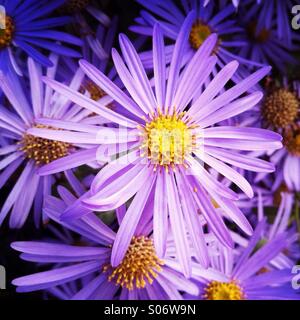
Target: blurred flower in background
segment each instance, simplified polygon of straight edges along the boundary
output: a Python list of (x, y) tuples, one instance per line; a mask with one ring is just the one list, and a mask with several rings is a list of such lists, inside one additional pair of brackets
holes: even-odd
[[(29, 56), (37, 62), (44, 66), (51, 66), (52, 64), (48, 57), (40, 51), (44, 50), (66, 56), (80, 57), (79, 52), (69, 47), (61, 45), (62, 43), (78, 47), (82, 44), (81, 40), (71, 34), (57, 30), (57, 27), (64, 26), (71, 22), (71, 18), (66, 16), (56, 17), (50, 16), (54, 11), (64, 3), (64, 0), (43, 1), (35, 1), (6, 0), (0, 0), (0, 6), (4, 8), (5, 16), (5, 29), (0, 31), (0, 70), (7, 72), (15, 72), (22, 75), (22, 71), (18, 64), (20, 59), (19, 51), (23, 51), (28, 56)], [(58, 40), (61, 44), (57, 44)]]

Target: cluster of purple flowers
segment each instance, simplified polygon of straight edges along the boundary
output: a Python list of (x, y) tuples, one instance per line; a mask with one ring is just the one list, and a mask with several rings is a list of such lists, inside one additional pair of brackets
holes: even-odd
[(45, 236), (13, 242), (10, 247), (21, 253), (21, 259), (37, 265), (39, 272), (14, 279), (12, 283), (18, 292), (43, 291), (44, 297), (68, 300), (115, 299), (125, 300), (172, 299), (228, 300), (263, 299), (300, 299), (300, 292), (295, 289), (292, 270), (300, 258), (299, 234), (300, 230), (300, 77), (295, 72), (299, 65), (300, 34), (290, 25), (293, 1), (159, 0), (135, 0), (141, 11), (127, 30), (120, 30), (120, 19), (100, 1), (84, 0), (0, 0), (0, 188), (4, 195), (0, 210), (0, 225), (3, 229), (8, 222), (11, 233), (29, 224), (45, 232)]

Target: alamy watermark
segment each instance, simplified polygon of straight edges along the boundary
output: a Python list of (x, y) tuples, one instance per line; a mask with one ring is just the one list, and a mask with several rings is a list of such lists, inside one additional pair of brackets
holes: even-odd
[(292, 20), (292, 28), (295, 30), (299, 30), (300, 28), (300, 5), (294, 5), (292, 9), (292, 13), (294, 16)]
[[(113, 161), (114, 165), (122, 165), (135, 164), (139, 156), (139, 164), (147, 166), (150, 164), (154, 166), (169, 166), (173, 167), (193, 160), (191, 154), (196, 152), (197, 158), (204, 159), (204, 139), (205, 137), (204, 130), (199, 128), (189, 129), (174, 128), (166, 129), (152, 129), (148, 132), (144, 132), (125, 128), (112, 128), (106, 127), (99, 129), (96, 135), (94, 144), (98, 145), (96, 152), (96, 160), (101, 164)], [(185, 172), (187, 175), (194, 175), (195, 171), (189, 170), (189, 165)], [(200, 165), (203, 166), (203, 161), (201, 161)]]
[(299, 290), (300, 288), (300, 265), (295, 265), (294, 267), (293, 265), (292, 271), (291, 271), (294, 275), (292, 279), (292, 286), (294, 290)]
[(6, 272), (5, 267), (0, 265), (0, 290), (5, 290), (6, 288)]

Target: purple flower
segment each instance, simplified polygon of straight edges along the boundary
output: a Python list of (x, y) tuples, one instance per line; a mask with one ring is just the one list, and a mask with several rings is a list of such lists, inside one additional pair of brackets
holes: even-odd
[(300, 38), (295, 32), (294, 35), (291, 26), (291, 17), (292, 7), (297, 4), (298, 4), (296, 0), (261, 0), (261, 5), (257, 8), (259, 9), (257, 18), (257, 32), (259, 33), (265, 29), (270, 30), (268, 29), (276, 28), (277, 38), (290, 46), (291, 46), (294, 38), (300, 40)]
[[(185, 292), (194, 295), (198, 294), (197, 286), (189, 280), (185, 279), (181, 273), (165, 265), (164, 260), (157, 257), (151, 236), (149, 235), (145, 224), (140, 224), (132, 238), (125, 256), (117, 267), (112, 267), (110, 260), (113, 243), (117, 241), (115, 232), (101, 221), (94, 213), (90, 212), (80, 219), (73, 221), (61, 222), (61, 216), (68, 205), (76, 200), (72, 193), (63, 187), (59, 187), (58, 192), (63, 200), (53, 197), (48, 197), (45, 204), (44, 213), (48, 217), (81, 236), (80, 245), (69, 244), (69, 238), (65, 241), (61, 240), (54, 242), (15, 242), (11, 246), (22, 253), (21, 257), (25, 260), (48, 265), (52, 264), (51, 270), (38, 273), (16, 279), (12, 283), (18, 287), (17, 292), (27, 292), (45, 289), (65, 299), (81, 300), (106, 299), (129, 299), (138, 300), (153, 299), (157, 300), (176, 299), (182, 299), (181, 292)], [(68, 294), (62, 294), (69, 285), (74, 293), (74, 280), (80, 280), (76, 291), (72, 297)], [(171, 252), (175, 250), (170, 247)]]
[[(81, 150), (77, 155), (81, 159), (71, 158), (73, 165), (77, 166), (88, 163), (84, 158), (89, 157), (93, 154), (96, 161), (96, 149), (91, 148), (91, 145), (83, 144), (77, 145), (35, 137), (28, 132), (34, 128), (56, 128), (56, 123), (72, 121), (76, 125), (80, 124), (88, 128), (89, 122), (93, 122), (94, 116), (88, 111), (76, 105), (44, 86), (42, 79), (42, 68), (29, 57), (28, 64), (30, 86), (28, 95), (25, 89), (25, 79), (20, 80), (15, 74), (0, 75), (0, 87), (9, 102), (9, 108), (0, 104), (0, 128), (1, 136), (6, 139), (6, 144), (1, 146), (0, 153), (1, 158), (0, 163), (0, 188), (4, 186), (18, 168), (22, 168), (22, 172), (7, 198), (0, 212), (0, 226), (11, 210), (10, 223), (11, 228), (21, 228), (26, 220), (32, 206), (34, 204), (34, 217), (36, 225), (40, 223), (41, 209), (44, 196), (51, 193), (51, 188), (55, 180), (54, 176), (48, 176), (40, 177), (37, 172), (40, 166), (70, 154), (76, 150)], [(74, 90), (78, 90), (85, 75), (79, 69), (71, 80), (65, 80)], [(54, 66), (46, 70), (48, 77), (55, 78), (56, 71), (58, 64), (58, 59), (57, 55), (51, 55), (49, 59)], [(72, 172), (68, 172), (66, 177), (71, 179)], [(63, 172), (69, 168), (62, 168)], [(41, 117), (46, 118), (42, 121)]]
[[(212, 202), (212, 198), (225, 211), (229, 219), (235, 222), (246, 234), (251, 234), (253, 228), (232, 200), (237, 200), (237, 194), (219, 181), (203, 167), (203, 162), (226, 177), (242, 189), (249, 197), (253, 196), (252, 188), (245, 178), (225, 163), (253, 171), (273, 172), (274, 166), (268, 162), (241, 154), (237, 151), (276, 149), (281, 147), (281, 136), (273, 132), (261, 129), (224, 126), (213, 126), (219, 122), (251, 108), (263, 97), (261, 92), (243, 95), (268, 73), (270, 68), (261, 69), (224, 93), (224, 87), (238, 67), (238, 62), (234, 61), (225, 66), (206, 87), (202, 94), (197, 97), (198, 89), (207, 79), (216, 61), (215, 57), (210, 55), (216, 43), (215, 34), (208, 38), (181, 73), (180, 69), (185, 45), (188, 35), (186, 31), (190, 29), (195, 17), (192, 12), (184, 23), (175, 46), (167, 82), (164, 55), (163, 37), (159, 25), (155, 25), (153, 38), (155, 95), (137, 53), (126, 36), (120, 35), (120, 44), (127, 67), (117, 51), (113, 50), (112, 54), (116, 69), (130, 96), (123, 92), (107, 77), (93, 66), (85, 61), (80, 62), (81, 67), (88, 77), (131, 113), (134, 117), (128, 118), (105, 108), (64, 85), (52, 80), (46, 81), (51, 87), (79, 105), (102, 115), (113, 123), (120, 125), (120, 129), (106, 128), (98, 129), (99, 134), (95, 140), (84, 128), (79, 126), (80, 133), (72, 131), (76, 127), (59, 126), (66, 131), (62, 134), (43, 129), (36, 129), (34, 134), (70, 143), (89, 143), (106, 145), (108, 154), (120, 149), (125, 152), (101, 170), (93, 182), (90, 191), (82, 200), (85, 206), (97, 211), (104, 211), (116, 209), (136, 195), (117, 234), (117, 245), (127, 246), (137, 227), (148, 198), (154, 192), (153, 226), (155, 246), (159, 256), (163, 256), (167, 229), (164, 222), (170, 217), (170, 224), (178, 254), (186, 274), (190, 274), (190, 264), (185, 227), (191, 235), (195, 233), (193, 220), (189, 224), (187, 218), (196, 219), (198, 211), (203, 214), (210, 228), (225, 245), (232, 246), (232, 241), (223, 220), (216, 212)], [(64, 166), (67, 158), (55, 161), (39, 170), (41, 175), (59, 172)], [(85, 214), (84, 209), (77, 213), (70, 209), (63, 218), (73, 218)], [(124, 256), (113, 254), (114, 265), (118, 264)], [(119, 248), (115, 247), (113, 252), (119, 252)], [(98, 152), (99, 157), (103, 157), (102, 153)]]
[[(288, 190), (300, 192), (300, 178), (298, 171), (300, 164), (299, 160), (300, 154), (300, 126), (298, 114), (299, 113), (300, 93), (300, 86), (298, 82), (294, 82), (291, 86), (285, 78), (282, 85), (271, 85), (267, 88), (264, 100), (254, 114), (253, 121), (261, 121), (263, 125), (268, 127), (282, 134), (284, 148), (271, 154), (270, 159), (276, 166), (277, 170), (272, 183), (272, 191), (276, 191), (282, 184), (285, 184)], [(261, 181), (266, 178), (264, 173), (259, 173), (256, 178), (256, 183)]]
[(81, 40), (67, 33), (55, 30), (56, 27), (68, 24), (72, 20), (68, 17), (48, 17), (52, 12), (63, 4), (65, 0), (57, 0), (49, 2), (44, 0), (33, 3), (32, 1), (6, 0), (0, 0), (0, 4), (5, 10), (5, 29), (0, 31), (0, 70), (5, 72), (10, 71), (14, 71), (21, 75), (22, 71), (18, 66), (18, 56), (15, 50), (20, 50), (42, 65), (48, 67), (52, 66), (52, 61), (37, 49), (45, 49), (51, 52), (67, 56), (80, 57), (80, 54), (72, 49), (57, 43), (57, 41), (78, 46), (82, 45)]
[[(288, 42), (278, 38), (276, 23), (272, 15), (274, 3), (273, 1), (265, 1), (264, 11), (260, 6), (255, 5), (247, 6), (241, 6), (238, 13), (238, 19), (240, 26), (244, 27), (245, 31), (235, 36), (235, 41), (240, 41), (246, 43), (236, 50), (241, 57), (263, 64), (268, 65), (270, 64), (277, 68), (282, 73), (286, 73), (286, 67), (289, 65), (297, 65), (298, 61), (293, 56), (293, 52), (299, 50), (299, 46), (295, 41), (299, 41), (299, 37), (290, 31), (286, 33), (286, 30), (284, 36), (289, 35), (289, 39)], [(277, 3), (281, 5), (287, 1), (277, 1)], [(283, 21), (281, 21), (279, 28), (283, 29)], [(289, 23), (287, 29), (291, 29), (291, 25)], [(279, 10), (281, 18), (282, 13)]]
[[(291, 272), (291, 268), (287, 268), (279, 270), (271, 265), (271, 261), (280, 255), (282, 251), (287, 245), (287, 234), (283, 232), (272, 239), (262, 246), (260, 245), (261, 233), (264, 231), (266, 222), (263, 219), (258, 225), (253, 235), (250, 239), (247, 246), (236, 251), (230, 250), (222, 245), (217, 241), (212, 239), (210, 246), (212, 270), (208, 273), (204, 270), (197, 268), (193, 269), (193, 276), (198, 282), (200, 290), (200, 294), (198, 298), (202, 300), (269, 300), (300, 299), (298, 292), (293, 290), (291, 282), (294, 275)], [(171, 264), (175, 268), (176, 270), (176, 263)], [(189, 295), (185, 298), (194, 298)]]
[[(232, 76), (232, 80), (238, 83), (247, 75), (249, 66), (262, 66), (253, 61), (244, 59), (241, 55), (236, 55), (235, 52), (245, 45), (246, 41), (235, 40), (239, 34), (241, 38), (243, 29), (237, 25), (237, 21), (233, 15), (236, 10), (233, 5), (229, 4), (221, 8), (218, 13), (213, 12), (215, 6), (212, 2), (204, 6), (204, 0), (197, 0), (192, 2), (186, 1), (182, 1), (182, 7), (177, 7), (173, 0), (166, 1), (150, 0), (142, 1), (136, 0), (143, 6), (151, 12), (141, 11), (140, 17), (136, 19), (137, 25), (130, 27), (130, 30), (143, 35), (152, 36), (154, 24), (159, 23), (165, 36), (173, 42), (177, 39), (182, 25), (186, 17), (191, 11), (195, 11), (196, 15), (189, 29), (185, 30), (188, 35), (186, 39), (182, 62), (184, 64), (191, 60), (196, 51), (211, 34), (216, 33), (217, 39), (213, 52), (217, 58), (216, 66), (213, 70), (213, 76), (225, 65), (233, 60), (237, 60), (240, 64), (239, 68), (236, 73)], [(146, 52), (140, 54), (142, 62), (146, 68), (153, 68), (152, 51)], [(166, 62), (169, 63), (174, 49), (174, 44), (165, 46)]]

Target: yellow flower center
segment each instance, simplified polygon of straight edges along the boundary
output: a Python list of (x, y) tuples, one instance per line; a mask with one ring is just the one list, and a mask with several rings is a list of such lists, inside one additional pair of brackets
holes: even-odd
[(296, 118), (298, 114), (299, 102), (295, 94), (285, 89), (278, 89), (273, 92), (267, 96), (264, 102), (262, 110), (262, 115), (268, 124), (273, 126), (277, 128), (283, 128), (293, 123)]
[[(4, 48), (10, 45), (12, 41), (13, 35), (15, 28), (12, 18), (8, 16), (6, 16), (3, 20), (5, 20), (5, 27), (4, 29), (0, 29), (0, 49)], [(1, 15), (0, 18), (2, 21), (2, 17)]]
[[(157, 257), (154, 247), (153, 241), (147, 237), (143, 236), (139, 236), (137, 237), (133, 237), (130, 245), (122, 262), (114, 269), (112, 271), (108, 278), (109, 281), (114, 281), (118, 285), (129, 290), (144, 288), (147, 284), (152, 284), (154, 279), (157, 277), (158, 273), (162, 271), (161, 266), (165, 263)], [(109, 264), (102, 269), (105, 273), (112, 268)]]
[(143, 143), (140, 148), (142, 157), (148, 157), (148, 158), (154, 166), (155, 171), (158, 165), (167, 168), (170, 166), (174, 169), (176, 165), (185, 165), (185, 157), (193, 152), (196, 144), (196, 137), (193, 133), (192, 129), (196, 126), (192, 126), (182, 119), (185, 113), (177, 115), (174, 111), (173, 115), (164, 115), (160, 113), (156, 116), (143, 127), (139, 127), (141, 130), (141, 134)]
[(258, 34), (257, 31), (257, 22), (255, 21), (249, 24), (246, 29), (247, 29), (248, 34), (251, 39), (259, 43), (264, 43), (268, 41), (270, 37), (271, 33), (270, 30), (263, 28)]
[(300, 157), (300, 128), (297, 124), (296, 126), (289, 128), (284, 131), (283, 137), (283, 141), (284, 145), (290, 154)]
[[(49, 163), (60, 158), (68, 155), (72, 146), (68, 143), (52, 140), (47, 139), (38, 137), (25, 133), (20, 143), (20, 150), (24, 152), (25, 156), (29, 159), (33, 159), (37, 165), (44, 165)], [(49, 126), (37, 125), (35, 127), (36, 128), (56, 129)]]
[[(209, 36), (213, 33), (209, 26), (204, 23), (200, 20), (198, 19), (192, 26), (189, 37), (189, 41), (191, 46), (196, 50), (200, 47)], [(215, 48), (215, 52), (217, 49), (218, 48)]]
[(244, 300), (245, 296), (241, 287), (234, 281), (232, 281), (227, 283), (215, 281), (213, 281), (208, 284), (204, 290), (203, 298), (206, 300)]

